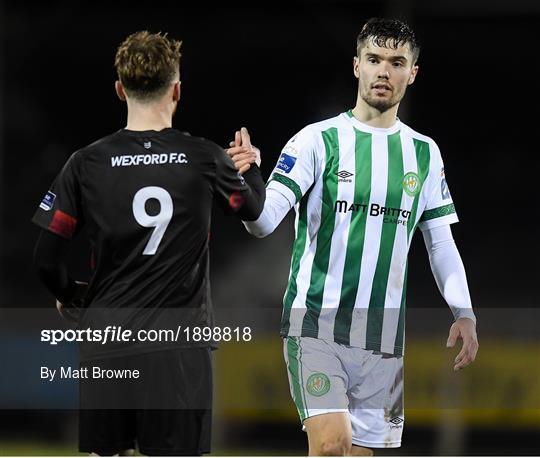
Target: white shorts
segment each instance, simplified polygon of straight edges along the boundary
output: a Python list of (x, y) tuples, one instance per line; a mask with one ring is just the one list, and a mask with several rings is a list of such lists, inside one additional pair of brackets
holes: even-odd
[(351, 421), (353, 445), (357, 445), (370, 448), (391, 448), (400, 447), (404, 422), (403, 401), (403, 358), (353, 347), (309, 337), (285, 337), (284, 342), (284, 352), (292, 398), (296, 405), (302, 422), (307, 418), (322, 414), (337, 412), (348, 412)]

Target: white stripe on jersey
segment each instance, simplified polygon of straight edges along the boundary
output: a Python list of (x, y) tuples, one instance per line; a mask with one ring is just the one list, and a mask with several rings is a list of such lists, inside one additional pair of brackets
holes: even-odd
[[(370, 302), (373, 281), (379, 255), (383, 218), (371, 218), (367, 217), (366, 227), (360, 272), (359, 284), (355, 303), (359, 310), (355, 308), (352, 318), (350, 345), (365, 348), (366, 344), (368, 307)], [(380, 202), (384, 205), (387, 193), (388, 171), (388, 144), (387, 135), (372, 134), (372, 161), (370, 202)], [(369, 216), (369, 207), (367, 211)]]

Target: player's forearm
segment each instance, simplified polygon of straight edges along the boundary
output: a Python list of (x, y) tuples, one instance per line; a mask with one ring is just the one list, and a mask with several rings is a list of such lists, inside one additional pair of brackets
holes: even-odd
[(75, 294), (76, 288), (76, 283), (68, 275), (67, 269), (64, 260), (69, 248), (69, 242), (56, 235), (42, 229), (35, 246), (34, 253), (34, 266), (40, 279), (51, 293), (62, 303), (66, 303), (70, 302)]
[(464, 318), (470, 318), (476, 322), (476, 318), (473, 311), (465, 270), (461, 257), (452, 236), (450, 226), (446, 225), (429, 230), (423, 231), (424, 239), (429, 256), (432, 271), (439, 289), (451, 309), (455, 319)]
[(249, 222), (244, 221), (244, 224), (248, 232), (256, 237), (261, 238), (271, 234), (283, 219), (292, 206), (286, 197), (278, 191), (269, 187), (266, 193), (266, 198), (262, 212), (257, 220)]
[(243, 195), (244, 203), (237, 213), (238, 216), (243, 220), (252, 221), (257, 219), (263, 210), (266, 192), (265, 191), (265, 184), (262, 178), (259, 167), (254, 164), (251, 167), (247, 172), (245, 172), (243, 176), (250, 189)]

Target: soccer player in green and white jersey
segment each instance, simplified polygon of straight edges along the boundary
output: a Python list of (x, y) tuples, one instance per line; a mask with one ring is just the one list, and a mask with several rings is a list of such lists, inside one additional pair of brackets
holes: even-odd
[[(449, 226), (458, 220), (446, 180), (440, 150), (432, 139), (416, 132), (397, 118), (399, 103), (416, 76), (419, 45), (410, 27), (399, 20), (370, 19), (359, 33), (353, 67), (359, 83), (356, 107), (331, 119), (306, 126), (287, 143), (269, 180), (264, 209), (258, 220), (244, 223), (249, 232), (258, 237), (270, 235), (293, 205), (296, 211), (296, 239), (294, 244), (288, 288), (285, 294), (281, 330), (292, 395), (308, 435), (310, 455), (371, 455), (371, 448), (400, 447), (403, 424), (403, 362), (407, 256), (412, 237), (417, 227), (422, 231), (436, 281), (454, 316), (447, 345), (453, 347), (459, 337), (464, 343), (453, 368), (457, 371), (474, 361), (477, 349), (476, 321), (472, 308), (464, 268)], [(245, 166), (245, 150), (254, 149), (244, 129), (228, 151), (238, 167)]]

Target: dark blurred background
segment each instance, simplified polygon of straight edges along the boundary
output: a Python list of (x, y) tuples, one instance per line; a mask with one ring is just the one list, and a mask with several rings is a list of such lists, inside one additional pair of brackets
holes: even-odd
[[(36, 338), (42, 323), (34, 309), (53, 309), (53, 301), (32, 271), (32, 249), (39, 230), (29, 222), (45, 191), (72, 152), (126, 125), (125, 105), (115, 97), (113, 60), (117, 45), (130, 33), (138, 30), (165, 31), (184, 42), (181, 66), (182, 98), (173, 126), (226, 146), (238, 128), (245, 125), (263, 154), (262, 174), (267, 178), (285, 142), (304, 126), (354, 107), (357, 85), (351, 69), (356, 37), (363, 23), (372, 16), (400, 17), (411, 23), (421, 41), (420, 72), (400, 108), (400, 120), (437, 141), (445, 161), (446, 174), (461, 222), (452, 228), (465, 265), (479, 322), (480, 352), (476, 363), (457, 377), (451, 371), (451, 356), (444, 347), (451, 316), (435, 286), (420, 234), (412, 243), (409, 274), (405, 442), (400, 454), (539, 454), (540, 412), (540, 346), (538, 284), (538, 127), (538, 31), (540, 27), (540, 2), (534, 0), (273, 1), (249, 2), (163, 2), (155, 3), (84, 1), (29, 2), (8, 0), (0, 3), (0, 187), (0, 304), (5, 311), (1, 320), (0, 355), (5, 376), (0, 395), (0, 454), (76, 454), (76, 416), (67, 397), (75, 398), (73, 386), (60, 393), (36, 388), (39, 376), (23, 369), (26, 355), (32, 355), (37, 365), (45, 349)], [(278, 331), (281, 301), (286, 286), (293, 235), (292, 215), (266, 240), (253, 240), (238, 221), (215, 210), (211, 251), (213, 295), (218, 315), (253, 321), (258, 333), (252, 344), (225, 345), (216, 354), (217, 399), (214, 442), (216, 454), (304, 454), (306, 440), (289, 397)], [(83, 236), (74, 252), (73, 275), (85, 278), (86, 254)], [(65, 349), (52, 358), (72, 358), (75, 353)], [(53, 317), (48, 320), (58, 328), (62, 324)]]

